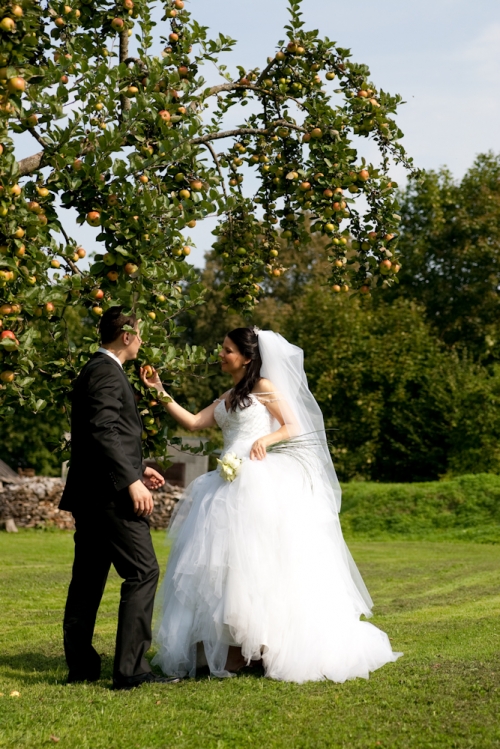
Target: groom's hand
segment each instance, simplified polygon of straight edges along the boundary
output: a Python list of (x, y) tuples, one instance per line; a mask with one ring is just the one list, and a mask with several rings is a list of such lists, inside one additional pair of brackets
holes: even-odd
[(151, 467), (147, 466), (143, 473), (143, 482), (149, 490), (156, 490), (160, 488), (165, 484), (165, 480), (161, 474)]
[(152, 515), (154, 503), (151, 493), (141, 480), (137, 480), (128, 487), (130, 496), (132, 500), (135, 514), (140, 517)]

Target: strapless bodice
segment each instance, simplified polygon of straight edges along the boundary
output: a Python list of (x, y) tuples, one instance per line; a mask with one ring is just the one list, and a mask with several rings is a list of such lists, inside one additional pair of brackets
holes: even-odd
[(224, 452), (228, 451), (236, 442), (251, 442), (273, 431), (273, 419), (267, 408), (255, 395), (250, 394), (251, 405), (246, 408), (238, 408), (234, 411), (227, 411), (225, 401), (220, 401), (215, 408), (214, 417), (222, 432), (224, 440)]

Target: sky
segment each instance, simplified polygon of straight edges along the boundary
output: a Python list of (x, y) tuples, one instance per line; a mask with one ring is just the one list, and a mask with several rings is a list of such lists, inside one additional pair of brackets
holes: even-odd
[[(418, 168), (437, 169), (446, 165), (459, 180), (478, 154), (491, 150), (500, 154), (500, 97), (498, 93), (498, 81), (500, 77), (500, 2), (494, 0), (424, 0), (357, 0), (341, 3), (334, 0), (303, 0), (302, 8), (306, 29), (314, 29), (352, 51), (352, 60), (369, 65), (372, 80), (379, 88), (402, 95), (406, 104), (400, 108), (397, 121), (405, 135), (402, 142)], [(287, 20), (287, 0), (187, 0), (187, 5), (198, 22), (209, 27), (213, 37), (221, 32), (239, 41), (232, 52), (224, 56), (224, 61), (231, 70), (238, 64), (248, 67), (265, 67), (267, 57), (275, 53), (277, 41), (284, 38), (283, 27)], [(202, 267), (204, 253), (210, 248), (212, 224), (203, 222), (191, 235), (197, 245), (190, 258), (195, 266)], [(86, 226), (78, 228), (78, 238), (89, 251), (95, 250), (94, 231)], [(28, 155), (30, 146), (23, 142), (22, 149), (18, 156)], [(68, 217), (67, 228), (71, 232), (76, 227)], [(396, 177), (401, 185), (405, 176), (397, 172)]]

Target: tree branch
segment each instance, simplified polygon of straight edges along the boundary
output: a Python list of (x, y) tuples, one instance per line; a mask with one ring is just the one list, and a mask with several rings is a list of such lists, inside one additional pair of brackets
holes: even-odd
[(210, 152), (214, 160), (217, 169), (221, 179), (221, 184), (224, 195), (227, 200), (228, 198), (227, 192), (226, 190), (224, 176), (220, 164), (218, 157), (210, 143), (205, 143), (205, 145)]
[[(127, 62), (129, 59), (128, 55), (129, 49), (129, 42), (128, 31), (126, 28), (120, 32), (119, 49), (119, 62), (127, 64)], [(122, 114), (125, 112), (130, 110), (131, 104), (129, 100), (125, 95), (121, 94), (120, 98)]]
[(18, 162), (18, 170), (19, 168), (18, 176), (22, 177), (32, 173), (37, 170), (41, 167), (45, 151), (41, 151), (23, 159)]

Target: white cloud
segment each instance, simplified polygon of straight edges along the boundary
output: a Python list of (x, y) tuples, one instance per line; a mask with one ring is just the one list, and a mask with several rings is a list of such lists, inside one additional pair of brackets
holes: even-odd
[(500, 23), (497, 22), (490, 25), (486, 28), (468, 44), (462, 54), (457, 54), (457, 58), (472, 63), (476, 75), (480, 76), (482, 84), (487, 83), (497, 83), (499, 72), (500, 74)]

